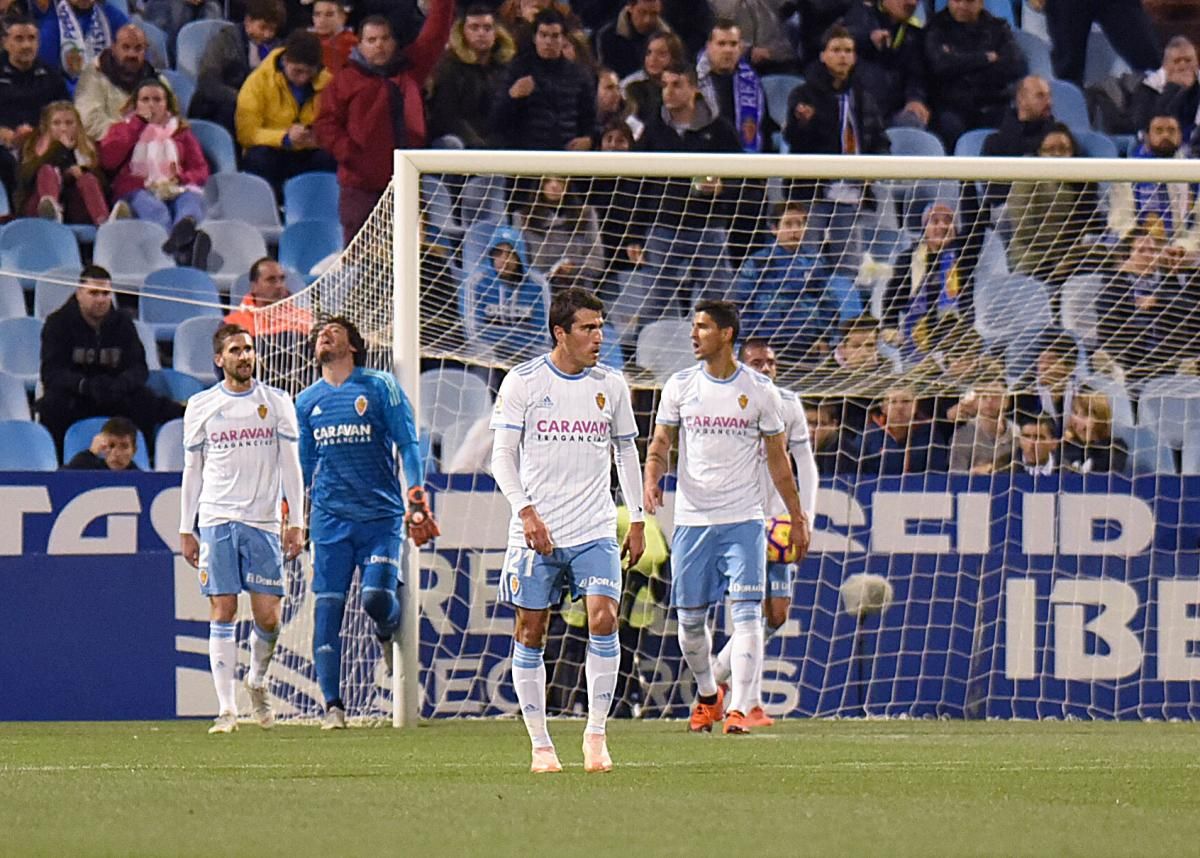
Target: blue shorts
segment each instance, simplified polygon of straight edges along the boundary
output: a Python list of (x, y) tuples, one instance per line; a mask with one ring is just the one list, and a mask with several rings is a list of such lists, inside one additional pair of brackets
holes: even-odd
[(554, 549), (550, 555), (539, 555), (531, 548), (512, 546), (507, 549), (501, 574), (499, 601), (530, 610), (543, 610), (559, 603), (565, 590), (569, 587), (572, 600), (581, 596), (600, 595), (619, 601), (621, 593), (620, 556), (616, 538), (602, 538), (571, 547)]
[(761, 601), (764, 597), (766, 570), (766, 534), (761, 520), (718, 525), (676, 526), (672, 540), (671, 553), (673, 575), (671, 604), (675, 607), (698, 608), (721, 603), (728, 592), (732, 601)]
[(282, 553), (278, 533), (264, 530), (239, 522), (226, 522), (200, 528), (199, 578), (202, 592), (205, 596), (236, 595), (243, 590), (280, 596), (284, 595), (282, 575)]
[(794, 564), (767, 562), (766, 577), (767, 585), (766, 590), (768, 598), (792, 598)]
[(344, 595), (349, 592), (355, 567), (361, 568), (361, 584), (364, 589), (374, 588), (395, 590), (398, 584), (403, 583), (402, 552), (403, 536), (403, 517), (378, 519), (364, 522), (347, 521), (313, 511), (311, 531), (314, 569), (312, 588), (314, 593), (338, 593)]

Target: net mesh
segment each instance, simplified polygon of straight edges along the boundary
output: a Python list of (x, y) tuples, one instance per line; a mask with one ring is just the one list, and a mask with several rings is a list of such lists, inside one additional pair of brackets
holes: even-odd
[[(442, 537), (421, 555), (421, 712), (424, 717), (499, 714), (517, 709), (508, 674), (513, 614), (496, 600), (510, 510), (489, 476), (489, 415), (502, 377), (515, 363), (547, 350), (546, 315), (551, 295), (568, 284), (592, 288), (607, 305), (603, 362), (624, 370), (645, 445), (662, 383), (692, 362), (689, 311), (698, 298), (728, 298), (740, 307), (743, 337), (766, 338), (779, 358), (778, 383), (803, 397), (822, 477), (812, 555), (797, 571), (789, 621), (768, 646), (763, 693), (768, 713), (799, 715), (1192, 717), (1193, 704), (1196, 535), (1189, 524), (1200, 464), (1196, 257), (1195, 189), (1180, 183), (1047, 178), (950, 180), (927, 166), (909, 180), (642, 176), (539, 175), (535, 157), (527, 174), (421, 175), (420, 208), (404, 228), (420, 229), (420, 426)], [(685, 715), (693, 693), (669, 613), (671, 501), (658, 545), (625, 579), (619, 614), (622, 660), (615, 713), (645, 717)], [(264, 313), (349, 314), (369, 339), (373, 366), (392, 367), (393, 211), (389, 194), (333, 268), (298, 295)], [(585, 712), (586, 619), (580, 603), (565, 602), (552, 615), (546, 653), (552, 713)], [(389, 703), (368, 621), (353, 597), (348, 606), (344, 683), (351, 714), (383, 713)], [(262, 339), (264, 379), (296, 393), (316, 376), (305, 346), (287, 338), (280, 346)], [(311, 653), (299, 643), (282, 657), (292, 674), (311, 676)], [(286, 691), (297, 713), (315, 712), (312, 682)], [(294, 641), (311, 640), (311, 610), (296, 607)], [(875, 575), (888, 583), (857, 610)]]

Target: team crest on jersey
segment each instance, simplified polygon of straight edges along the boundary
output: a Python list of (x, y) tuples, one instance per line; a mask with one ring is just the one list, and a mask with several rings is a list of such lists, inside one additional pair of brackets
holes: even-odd
[(748, 404), (748, 398), (745, 394), (741, 394), (738, 398), (738, 403), (741, 409), (745, 409)]
[(206, 586), (208, 581), (208, 573), (206, 568), (199, 568), (199, 579), (201, 586)]
[(356, 412), (359, 416), (363, 416), (368, 406), (368, 401), (366, 397), (361, 395), (355, 399), (354, 406)]
[(268, 407), (264, 404), (260, 404), (257, 409), (258, 416), (262, 419), (266, 419), (268, 412)]
[(511, 595), (516, 596), (520, 588), (520, 580), (518, 574), (511, 574), (509, 582)]
[(603, 392), (596, 394), (595, 399), (597, 405), (599, 409), (603, 410), (606, 402), (606, 398)]

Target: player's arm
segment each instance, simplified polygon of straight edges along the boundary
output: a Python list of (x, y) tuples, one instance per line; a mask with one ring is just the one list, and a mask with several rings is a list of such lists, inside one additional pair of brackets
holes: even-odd
[(662, 478), (668, 471), (669, 454), (676, 441), (678, 434), (678, 426), (657, 423), (647, 453), (643, 483), (643, 503), (646, 513), (655, 514), (663, 503), (663, 493), (660, 483)]
[(819, 475), (802, 406), (798, 400), (792, 400), (790, 404), (793, 410), (792, 430), (788, 442), (788, 449), (795, 464), (800, 503), (807, 516), (810, 529), (815, 519), (817, 495), (819, 486)]
[(186, 561), (194, 567), (198, 567), (199, 553), (199, 543), (195, 535), (194, 530), (203, 484), (203, 444), (190, 448), (185, 448), (184, 463), (181, 491), (180, 534), (181, 552)]
[(806, 514), (802, 508), (785, 441), (785, 433), (778, 433), (764, 436), (768, 471), (775, 487), (785, 504), (792, 522), (790, 542), (797, 552), (797, 562), (802, 561), (808, 550), (810, 527)]
[(629, 526), (621, 547), (621, 555), (628, 558), (628, 568), (635, 566), (645, 551), (645, 518), (640, 486), (641, 466), (636, 445), (638, 431), (628, 388), (622, 377), (618, 385), (613, 425), (614, 460), (616, 465), (618, 483), (629, 514)]
[(390, 433), (399, 455), (407, 487), (405, 523), (408, 535), (418, 548), (440, 534), (440, 529), (430, 510), (424, 486), (424, 468), (420, 453), (419, 438), (410, 402), (404, 393), (393, 380), (386, 412)]
[(554, 550), (553, 541), (547, 527), (534, 506), (532, 500), (524, 490), (519, 471), (519, 447), (521, 432), (516, 429), (497, 427), (494, 432), (492, 459), (492, 474), (498, 487), (522, 522), (526, 545), (541, 554), (548, 555)]
[[(303, 547), (303, 537), (304, 483), (298, 447), (299, 434), (297, 413), (290, 397), (284, 395), (279, 408), (280, 416), (277, 429), (279, 439), (278, 450), (278, 464), (284, 496), (287, 500), (290, 518), (284, 533), (283, 550), (285, 559), (292, 560), (299, 555)], [(290, 510), (297, 511), (293, 517)]]

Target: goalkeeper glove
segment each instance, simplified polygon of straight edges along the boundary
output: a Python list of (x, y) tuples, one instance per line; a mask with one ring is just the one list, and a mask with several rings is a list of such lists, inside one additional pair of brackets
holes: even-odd
[(427, 542), (440, 535), (440, 529), (429, 510), (426, 493), (422, 487), (415, 486), (409, 489), (407, 511), (405, 517), (405, 522), (407, 533), (417, 547), (421, 547)]

